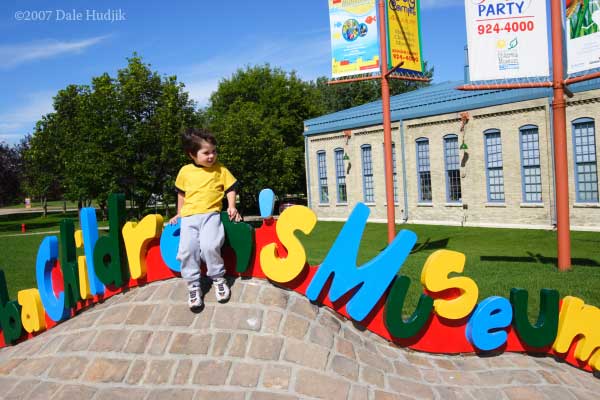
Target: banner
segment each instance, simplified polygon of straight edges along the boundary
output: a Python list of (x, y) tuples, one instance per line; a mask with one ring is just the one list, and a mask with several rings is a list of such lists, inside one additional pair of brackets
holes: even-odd
[(375, 0), (329, 0), (331, 41), (332, 49), (332, 74), (333, 78), (380, 71), (379, 58), (379, 44), (378, 27), (376, 16)]
[(423, 72), (423, 64), (421, 54), (420, 21), (419, 0), (387, 0), (386, 15), (387, 13), (388, 45), (388, 57), (390, 69), (402, 62), (404, 63), (399, 69), (419, 72)]
[(567, 73), (571, 74), (597, 68), (600, 68), (600, 0), (587, 0), (583, 1), (573, 0), (566, 0), (566, 23), (565, 28), (567, 47), (568, 64)]
[(547, 31), (546, 0), (517, 0), (513, 1), (499, 0), (465, 0), (470, 81), (536, 77), (547, 77), (549, 73)]

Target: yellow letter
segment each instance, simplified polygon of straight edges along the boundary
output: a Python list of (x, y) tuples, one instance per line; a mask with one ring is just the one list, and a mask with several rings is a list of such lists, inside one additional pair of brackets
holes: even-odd
[(266, 276), (270, 279), (276, 282), (283, 283), (290, 282), (300, 274), (306, 262), (306, 254), (301, 242), (293, 235), (294, 231), (299, 230), (308, 235), (312, 230), (317, 222), (317, 218), (315, 213), (307, 207), (297, 205), (288, 208), (283, 212), (277, 222), (276, 227), (277, 236), (283, 245), (287, 250), (288, 254), (286, 258), (281, 258), (277, 257), (276, 243), (272, 243), (266, 246), (261, 250), (260, 257), (261, 268)]
[[(90, 288), (88, 277), (87, 269), (86, 260), (85, 256), (78, 256), (78, 267), (79, 283), (79, 287), (80, 295), (81, 299), (90, 299), (93, 297), (91, 293)], [(75, 233), (75, 244), (77, 248), (83, 247), (83, 237), (82, 230), (76, 230)]]
[(589, 366), (593, 369), (597, 371), (600, 371), (600, 349), (597, 349), (590, 358), (590, 360), (588, 362)]
[(145, 254), (149, 243), (152, 239), (160, 237), (163, 226), (163, 219), (161, 215), (155, 214), (146, 216), (140, 223), (131, 222), (127, 222), (124, 226), (122, 230), (131, 276), (134, 279), (140, 279), (146, 275)]
[(42, 331), (46, 329), (45, 312), (41, 300), (38, 289), (33, 288), (19, 291), (17, 295), (18, 303), (22, 306), (21, 315), (22, 326), (29, 333)]
[(477, 303), (478, 295), (478, 286), (472, 279), (465, 277), (460, 277), (448, 278), (448, 274), (452, 272), (463, 272), (466, 256), (462, 253), (446, 250), (438, 250), (431, 254), (426, 261), (421, 274), (421, 282), (428, 291), (435, 293), (454, 288), (459, 289), (462, 293), (457, 297), (451, 300), (441, 299), (434, 299), (434, 306), (435, 312), (440, 316), (449, 319), (455, 320), (463, 318), (469, 315)]
[[(600, 347), (600, 310), (596, 307), (584, 304), (583, 300), (572, 296), (566, 296), (563, 300), (559, 316), (559, 322), (557, 338), (553, 345), (553, 349), (559, 353), (566, 353), (574, 339), (581, 335), (582, 337), (577, 343), (574, 356), (581, 361), (586, 361), (594, 350)], [(594, 357), (593, 364), (600, 368), (600, 356), (596, 355)]]

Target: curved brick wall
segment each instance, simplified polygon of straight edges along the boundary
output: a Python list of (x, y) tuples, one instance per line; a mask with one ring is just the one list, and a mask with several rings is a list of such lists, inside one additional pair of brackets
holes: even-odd
[(191, 313), (186, 305), (187, 292), (181, 279), (174, 279), (133, 289), (97, 305), (31, 340), (0, 350), (0, 399), (211, 399), (254, 400), (265, 399), (431, 399), (596, 399), (600, 389), (600, 378), (547, 357), (538, 358), (520, 354), (508, 353), (495, 357), (429, 355), (391, 346), (384, 340), (338, 316), (326, 308), (313, 305), (300, 295), (281, 289), (261, 280), (234, 280), (231, 300), (228, 304), (216, 304), (212, 293), (207, 293), (205, 310), (198, 314)]

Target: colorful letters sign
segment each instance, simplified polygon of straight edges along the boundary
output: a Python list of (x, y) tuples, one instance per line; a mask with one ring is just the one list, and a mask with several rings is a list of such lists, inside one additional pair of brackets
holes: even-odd
[[(586, 370), (600, 370), (600, 309), (568, 295), (560, 304), (558, 291), (542, 289), (539, 316), (535, 324), (531, 324), (527, 316), (528, 292), (522, 289), (512, 289), (509, 298), (493, 296), (478, 302), (479, 291), (476, 282), (466, 275), (464, 253), (439, 249), (427, 258), (421, 274), (423, 293), (415, 310), (403, 310), (405, 297), (412, 282), (400, 270), (417, 239), (412, 231), (404, 230), (375, 258), (359, 266), (356, 261), (362, 235), (370, 210), (364, 205), (358, 203), (320, 266), (308, 266), (304, 247), (295, 235), (297, 230), (309, 236), (316, 223), (316, 215), (306, 206), (293, 206), (285, 210), (277, 221), (268, 217), (255, 232), (248, 224), (230, 222), (224, 213), (222, 219), (228, 239), (228, 246), (224, 252), (228, 273), (235, 276), (267, 278), (333, 309), (382, 337), (400, 345), (427, 352), (446, 353), (505, 351), (547, 353), (564, 359), (571, 364)], [(119, 293), (124, 289), (178, 276), (179, 265), (175, 257), (179, 240), (178, 225), (168, 225), (163, 229), (162, 217), (150, 214), (137, 224), (124, 223), (124, 196), (115, 194), (109, 198), (110, 233), (98, 239), (94, 210), (82, 210), (82, 231), (74, 232), (72, 220), (61, 223), (61, 237), (47, 236), (41, 243), (35, 264), (38, 287), (20, 291), (17, 301), (9, 299), (4, 274), (0, 269), (0, 347), (27, 339), (74, 315), (78, 310)], [(86, 256), (76, 260), (74, 248), (84, 246)], [(411, 316), (406, 320), (402, 317), (403, 311)], [(92, 253), (94, 269), (89, 268)]]

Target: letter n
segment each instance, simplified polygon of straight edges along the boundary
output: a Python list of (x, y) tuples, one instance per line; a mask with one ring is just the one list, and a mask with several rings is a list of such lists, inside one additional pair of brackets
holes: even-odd
[(315, 274), (306, 291), (306, 296), (313, 301), (317, 299), (329, 278), (333, 275), (329, 296), (330, 300), (334, 302), (353, 289), (357, 288), (356, 292), (348, 302), (346, 309), (350, 317), (357, 321), (361, 321), (366, 317), (388, 288), (416, 242), (416, 234), (411, 231), (405, 230), (400, 231), (396, 238), (376, 257), (358, 268), (356, 261), (361, 238), (370, 212), (368, 207), (362, 203), (358, 203), (340, 232), (329, 252)]
[(5, 343), (10, 344), (19, 339), (22, 333), (21, 314), (21, 308), (17, 301), (10, 301), (8, 295), (8, 291), (4, 273), (4, 271), (0, 269), (0, 328), (2, 329)]

